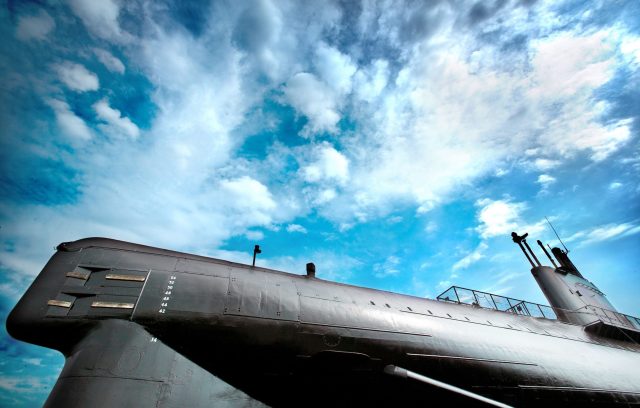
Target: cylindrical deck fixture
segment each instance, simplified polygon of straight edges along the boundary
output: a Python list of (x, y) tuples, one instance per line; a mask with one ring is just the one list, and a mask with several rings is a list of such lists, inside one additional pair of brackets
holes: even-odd
[(315, 278), (316, 268), (314, 263), (307, 263), (306, 266), (306, 271), (307, 277), (314, 278)]
[(256, 255), (261, 253), (262, 252), (259, 245), (255, 245), (254, 247), (253, 256), (252, 266), (255, 267)]

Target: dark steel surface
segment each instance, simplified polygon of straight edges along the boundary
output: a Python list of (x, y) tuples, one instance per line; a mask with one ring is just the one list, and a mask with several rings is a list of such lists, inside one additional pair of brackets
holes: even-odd
[[(62, 351), (67, 358), (63, 372), (48, 401), (49, 406), (253, 406), (258, 400), (272, 406), (426, 406), (445, 398), (450, 406), (467, 406), (471, 403), (433, 387), (384, 374), (384, 367), (390, 364), (513, 406), (628, 406), (640, 404), (640, 348), (635, 342), (588, 331), (580, 325), (357, 287), (313, 278), (106, 239), (88, 239), (62, 244), (9, 316), (6, 329), (16, 338)], [(90, 307), (96, 302), (133, 303), (132, 309)], [(145, 281), (106, 279), (107, 274), (142, 276)], [(48, 300), (71, 302), (71, 307), (48, 306)]]

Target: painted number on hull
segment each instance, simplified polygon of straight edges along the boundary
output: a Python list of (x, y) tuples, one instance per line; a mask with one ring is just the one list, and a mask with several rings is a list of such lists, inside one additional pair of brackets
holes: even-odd
[(171, 275), (169, 279), (165, 288), (164, 296), (162, 299), (158, 313), (163, 314), (167, 313), (166, 312), (166, 308), (168, 307), (169, 302), (171, 298), (172, 291), (174, 287), (177, 277), (178, 276), (172, 275)]

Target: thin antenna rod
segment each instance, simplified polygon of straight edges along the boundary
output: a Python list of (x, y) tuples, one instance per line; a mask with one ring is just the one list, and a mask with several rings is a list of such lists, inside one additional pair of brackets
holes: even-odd
[(552, 229), (559, 241), (562, 245), (567, 253), (569, 253), (570, 252), (563, 242), (560, 238), (557, 232), (547, 217), (545, 215), (545, 218), (547, 222)]

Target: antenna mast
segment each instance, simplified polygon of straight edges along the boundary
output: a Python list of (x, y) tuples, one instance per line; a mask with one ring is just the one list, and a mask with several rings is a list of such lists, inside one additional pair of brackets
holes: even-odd
[(566, 253), (569, 253), (569, 251), (559, 236), (557, 232), (547, 217), (545, 215), (545, 218), (547, 222), (555, 234), (559, 241), (565, 249)]

